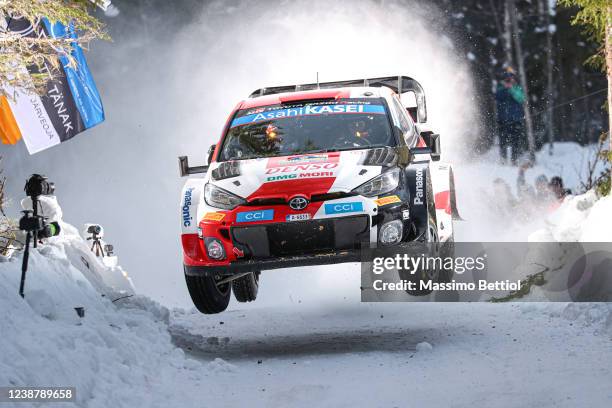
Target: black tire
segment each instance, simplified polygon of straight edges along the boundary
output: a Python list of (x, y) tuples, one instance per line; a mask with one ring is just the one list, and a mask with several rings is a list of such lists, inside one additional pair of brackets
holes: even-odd
[(190, 296), (195, 306), (201, 313), (208, 314), (214, 314), (222, 312), (228, 308), (231, 295), (231, 286), (230, 282), (217, 286), (216, 281), (213, 277), (201, 276), (192, 276), (185, 274), (186, 282)]
[(260, 272), (252, 272), (240, 278), (236, 279), (232, 281), (232, 287), (235, 299), (239, 302), (245, 303), (246, 302), (250, 302), (256, 300), (258, 292)]
[[(455, 250), (454, 236), (451, 236), (442, 244), (440, 252), (440, 256), (443, 258), (454, 258)], [(443, 268), (440, 272), (438, 279), (442, 283), (449, 283), (452, 281), (454, 274), (454, 269), (445, 269)]]

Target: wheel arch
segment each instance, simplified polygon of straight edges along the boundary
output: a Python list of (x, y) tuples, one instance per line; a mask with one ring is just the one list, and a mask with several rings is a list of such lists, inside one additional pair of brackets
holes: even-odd
[(453, 220), (461, 220), (457, 207), (456, 195), (453, 169), (451, 165), (447, 163), (435, 162), (431, 162), (431, 171), (438, 227), (441, 241), (445, 241), (449, 239), (453, 239), (454, 233)]

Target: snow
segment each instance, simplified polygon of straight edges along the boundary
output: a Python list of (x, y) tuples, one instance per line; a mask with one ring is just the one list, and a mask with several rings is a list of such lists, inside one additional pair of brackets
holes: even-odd
[(428, 352), (433, 350), (433, 346), (430, 343), (426, 342), (421, 342), (416, 345), (416, 351), (419, 352)]
[(612, 210), (612, 196), (607, 196), (600, 199), (592, 189), (583, 195), (568, 197), (557, 211), (550, 215), (544, 228), (535, 232), (532, 237), (533, 240), (542, 240), (538, 237), (546, 237), (558, 242), (612, 242), (612, 220), (609, 215)]
[[(206, 373), (202, 363), (185, 357), (183, 352), (172, 345), (168, 327), (170, 313), (166, 308), (147, 298), (133, 294), (130, 283), (119, 267), (106, 267), (94, 257), (87, 257), (90, 269), (84, 268), (81, 258), (89, 249), (75, 227), (62, 222), (62, 234), (31, 251), (25, 289), (25, 300), (17, 294), (21, 272), (21, 255), (0, 264), (0, 317), (2, 332), (0, 339), (0, 384), (9, 385), (73, 386), (77, 387), (77, 405), (91, 407), (172, 406), (178, 383), (199, 378)], [(47, 209), (46, 214), (57, 216), (62, 213), (54, 198), (50, 198), (42, 205)], [(75, 310), (78, 306), (84, 308), (86, 314), (80, 319)], [(123, 279), (123, 284), (117, 287), (118, 273)]]
[[(235, 372), (216, 378), (220, 388), (240, 383), (234, 394), (212, 390), (209, 402), (224, 394), (226, 406), (239, 406), (246, 395), (251, 406), (312, 406), (312, 400), (319, 406), (444, 406), (465, 407), (482, 406), (501, 407), (514, 406), (518, 394), (524, 407), (546, 406), (550, 407), (607, 406), (612, 400), (609, 384), (612, 374), (607, 359), (601, 356), (609, 350), (610, 334), (595, 335), (595, 328), (562, 318), (566, 306), (559, 304), (494, 305), (490, 304), (355, 304), (340, 301), (335, 307), (291, 307), (284, 309), (235, 310), (221, 316), (203, 317), (195, 313), (175, 314), (171, 328), (176, 341), (191, 354), (203, 359), (222, 358), (237, 367)], [(206, 339), (211, 336), (232, 338), (226, 345), (209, 344)]]
[(120, 13), (120, 11), (118, 7), (117, 7), (113, 4), (109, 4), (109, 5), (104, 12), (105, 16), (111, 18), (117, 17)]
[[(608, 358), (612, 329), (612, 306), (605, 304), (526, 303), (520, 304), (452, 303), (359, 303), (358, 264), (321, 268), (316, 275), (301, 271), (277, 275), (289, 292), (289, 299), (265, 285), (274, 272), (263, 274), (261, 295), (274, 307), (242, 305), (219, 315), (205, 316), (192, 309), (168, 309), (145, 296), (137, 295), (116, 257), (110, 267), (93, 256), (78, 229), (64, 222), (55, 198), (44, 201), (45, 213), (61, 222), (63, 234), (32, 250), (24, 300), (18, 296), (21, 257), (0, 264), (0, 314), (2, 333), (0, 340), (0, 385), (48, 385), (77, 387), (77, 404), (48, 404), (54, 406), (105, 407), (159, 407), (244, 406), (246, 400), (251, 407), (289, 406), (293, 407), (320, 406), (404, 406), (503, 407), (516, 405), (517, 397), (524, 407), (603, 407), (612, 404), (612, 371)], [(589, 193), (569, 198), (547, 218), (540, 233), (566, 240), (610, 239), (609, 214), (612, 200)], [(540, 155), (539, 166), (527, 172), (529, 183), (541, 173), (563, 175), (571, 188), (577, 186), (581, 167), (570, 166), (568, 160), (589, 151), (574, 145), (555, 145), (555, 160)], [(484, 186), (496, 177), (504, 177), (510, 183), (516, 176), (516, 168), (492, 162), (469, 163), (456, 169)], [(464, 224), (462, 234), (472, 225), (479, 226), (479, 218)], [(77, 317), (76, 307), (85, 309), (84, 318)], [(465, 215), (473, 216), (473, 209), (464, 204)]]
[[(590, 305), (538, 304), (365, 304), (350, 296), (321, 305), (321, 294), (307, 295), (304, 303), (274, 308), (233, 310), (221, 315), (205, 316), (193, 310), (169, 310), (141, 295), (114, 302), (98, 293), (61, 250), (62, 237), (46, 255), (33, 250), (24, 301), (17, 294), (19, 258), (1, 266), (0, 307), (3, 325), (0, 340), (0, 384), (17, 385), (39, 384), (77, 387), (78, 407), (159, 407), (244, 406), (246, 399), (252, 407), (289, 406), (293, 407), (322, 406), (439, 406), (472, 407), (475, 403), (492, 407), (512, 406), (516, 395), (521, 395), (521, 406), (537, 407), (609, 406), (612, 396), (609, 387), (612, 371), (604, 354), (609, 352), (611, 320), (602, 308)], [(76, 306), (86, 308), (85, 318), (80, 319), (73, 310)]]
[[(517, 190), (518, 167), (500, 162), (498, 147), (494, 146), (491, 150), (482, 156), (474, 159), (453, 164), (455, 174), (458, 208), (466, 223), (458, 222), (456, 226), (458, 231), (456, 239), (460, 241), (511, 241), (526, 242), (533, 232), (545, 228), (550, 218), (555, 224), (553, 211), (548, 207), (541, 210), (535, 209), (532, 203), (521, 200)], [(595, 145), (582, 146), (573, 142), (555, 142), (550, 156), (548, 144), (536, 153), (536, 165), (525, 172), (526, 183), (533, 186), (537, 177), (544, 174), (548, 179), (555, 176), (562, 177), (565, 187), (576, 193), (583, 189), (582, 182), (587, 179), (590, 164), (598, 151)], [(493, 188), (495, 179), (501, 179), (508, 187), (512, 197), (500, 197)], [(570, 197), (567, 200), (575, 204), (565, 204), (565, 206), (578, 205), (582, 198)], [(599, 162), (594, 171), (594, 176), (599, 175), (604, 169), (604, 165)], [(582, 220), (581, 213), (577, 212), (573, 215), (576, 221)], [(518, 202), (518, 207), (512, 207), (507, 203), (513, 200)], [(612, 239), (602, 239), (598, 241), (612, 241)], [(571, 237), (570, 241), (579, 240)]]

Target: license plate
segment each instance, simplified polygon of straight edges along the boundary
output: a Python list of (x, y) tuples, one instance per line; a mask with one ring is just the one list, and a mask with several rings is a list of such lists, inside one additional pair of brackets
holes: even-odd
[(286, 220), (287, 221), (302, 221), (309, 220), (311, 219), (311, 215), (308, 213), (304, 213), (300, 214), (293, 214), (287, 215)]

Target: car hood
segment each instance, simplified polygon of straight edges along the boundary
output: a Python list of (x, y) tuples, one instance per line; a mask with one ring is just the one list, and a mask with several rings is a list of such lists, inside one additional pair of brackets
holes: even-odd
[(374, 149), (296, 155), (212, 163), (209, 172), (210, 182), (249, 201), (265, 199), (281, 199), (286, 201), (297, 195), (302, 195), (309, 199), (313, 196), (333, 193), (348, 192), (380, 174), (384, 167), (395, 164), (397, 157), (393, 148), (378, 148)]

